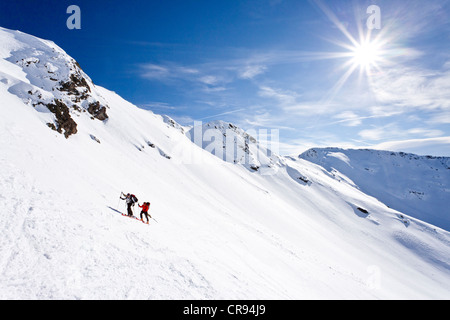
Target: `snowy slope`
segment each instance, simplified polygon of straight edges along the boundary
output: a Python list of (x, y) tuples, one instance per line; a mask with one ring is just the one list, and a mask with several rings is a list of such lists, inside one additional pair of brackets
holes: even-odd
[(375, 197), (390, 207), (449, 231), (450, 227), (450, 158), (443, 157), (420, 156), (412, 154), (373, 150), (346, 150), (335, 148), (327, 148), (323, 149), (315, 148), (305, 152), (299, 157), (320, 165), (327, 169), (331, 174), (343, 174), (364, 192)]
[[(0, 299), (262, 299), (343, 298), (349, 299), (450, 298), (450, 236), (448, 232), (389, 208), (344, 180), (337, 179), (320, 166), (301, 159), (282, 159), (272, 174), (262, 174), (243, 165), (224, 161), (193, 143), (180, 128), (165, 117), (137, 108), (114, 93), (95, 85), (62, 50), (52, 43), (18, 32), (0, 29), (0, 257)], [(123, 202), (119, 202), (120, 191), (136, 193), (141, 202), (150, 200), (153, 219), (148, 225), (121, 216), (117, 211), (125, 211)], [(76, 132), (66, 136), (64, 128), (58, 131), (62, 118), (47, 108), (57, 99), (63, 102), (70, 117), (76, 124)], [(59, 71), (53, 87), (46, 84), (44, 68), (24, 65), (20, 60), (35, 61), (52, 61)], [(108, 119), (97, 119), (99, 109), (89, 111), (89, 104), (97, 102), (106, 109)], [(68, 91), (60, 90), (73, 72), (78, 76)], [(67, 61), (69, 68), (63, 70), (61, 60)]]

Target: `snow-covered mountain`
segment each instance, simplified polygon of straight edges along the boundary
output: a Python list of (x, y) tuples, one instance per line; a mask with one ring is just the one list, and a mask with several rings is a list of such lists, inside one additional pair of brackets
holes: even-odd
[(266, 174), (272, 174), (282, 164), (283, 160), (280, 156), (272, 152), (267, 146), (263, 146), (257, 139), (242, 129), (236, 126), (231, 123), (227, 123), (223, 121), (214, 121), (192, 127), (187, 133), (187, 136), (197, 145), (223, 160), (234, 164), (238, 164), (242, 165), (250, 170)]
[[(0, 29), (0, 299), (257, 299), (346, 298), (351, 299), (450, 298), (450, 233), (392, 208), (366, 194), (346, 177), (334, 175), (322, 167), (309, 161), (261, 154), (264, 150), (240, 129), (221, 122), (214, 123), (214, 130), (233, 136), (233, 148), (225, 144), (226, 154), (232, 149), (241, 150), (224, 159), (210, 153), (209, 144), (200, 146), (192, 142), (189, 131), (171, 119), (136, 107), (113, 92), (95, 85), (72, 58), (54, 43), (15, 31)], [(119, 196), (121, 191), (135, 193), (141, 202), (151, 201), (150, 213), (155, 219), (148, 225), (119, 215), (126, 210)], [(256, 161), (241, 163), (242, 156)], [(255, 171), (249, 164), (261, 166)], [(210, 132), (205, 141), (216, 135)]]
[(343, 175), (364, 192), (373, 196), (390, 207), (449, 231), (450, 231), (450, 158), (444, 157), (421, 156), (400, 152), (395, 152), (372, 150), (346, 150), (335, 148), (327, 148), (323, 149), (313, 148), (300, 155), (300, 158), (313, 162), (323, 167), (333, 175)]

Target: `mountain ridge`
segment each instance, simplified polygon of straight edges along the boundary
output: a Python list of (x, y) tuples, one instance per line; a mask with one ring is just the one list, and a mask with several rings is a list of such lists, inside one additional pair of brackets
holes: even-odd
[(377, 198), (382, 202), (389, 206), (412, 216), (433, 224), (446, 230), (450, 230), (450, 214), (448, 210), (450, 187), (450, 157), (421, 156), (409, 153), (362, 149), (320, 148), (313, 148), (301, 154), (299, 158), (307, 160), (320, 165), (330, 172), (338, 171), (347, 177), (364, 192)]

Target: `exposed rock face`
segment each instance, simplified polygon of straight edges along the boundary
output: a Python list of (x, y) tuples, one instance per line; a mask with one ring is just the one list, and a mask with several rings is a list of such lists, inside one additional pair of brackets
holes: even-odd
[[(109, 108), (104, 99), (97, 91), (92, 81), (83, 71), (77, 62), (51, 41), (34, 38), (21, 33), (14, 33), (15, 38), (26, 43), (30, 42), (33, 45), (29, 47), (23, 46), (12, 52), (12, 56), (7, 59), (21, 68), (25, 75), (23, 80), (10, 88), (10, 92), (18, 96), (27, 104), (34, 107), (36, 111), (48, 114), (48, 110), (54, 115), (53, 119), (49, 119), (45, 122), (48, 127), (62, 134), (67, 138), (77, 133), (77, 124), (74, 118), (88, 116), (93, 120), (105, 121), (108, 119), (107, 110)], [(29, 39), (20, 39), (23, 37), (29, 37)]]
[(106, 107), (102, 106), (101, 106), (99, 101), (97, 101), (94, 103), (89, 104), (88, 112), (96, 118), (101, 121), (108, 119), (108, 115), (106, 113)]
[(47, 108), (55, 115), (56, 119), (56, 128), (53, 124), (53, 128), (50, 123), (49, 127), (55, 130), (61, 134), (64, 129), (64, 135), (67, 139), (71, 135), (77, 133), (77, 124), (70, 115), (69, 109), (64, 103), (59, 100), (55, 100), (54, 105), (53, 103), (47, 104)]

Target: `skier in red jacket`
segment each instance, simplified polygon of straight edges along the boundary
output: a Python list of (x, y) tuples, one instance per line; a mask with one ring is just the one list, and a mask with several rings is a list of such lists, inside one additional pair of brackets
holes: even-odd
[(142, 210), (140, 214), (141, 221), (144, 222), (143, 217), (143, 215), (145, 215), (147, 222), (148, 225), (149, 221), (149, 215), (151, 219), (152, 218), (148, 212), (150, 206), (150, 202), (144, 202), (142, 206), (138, 204), (139, 207), (143, 209)]

